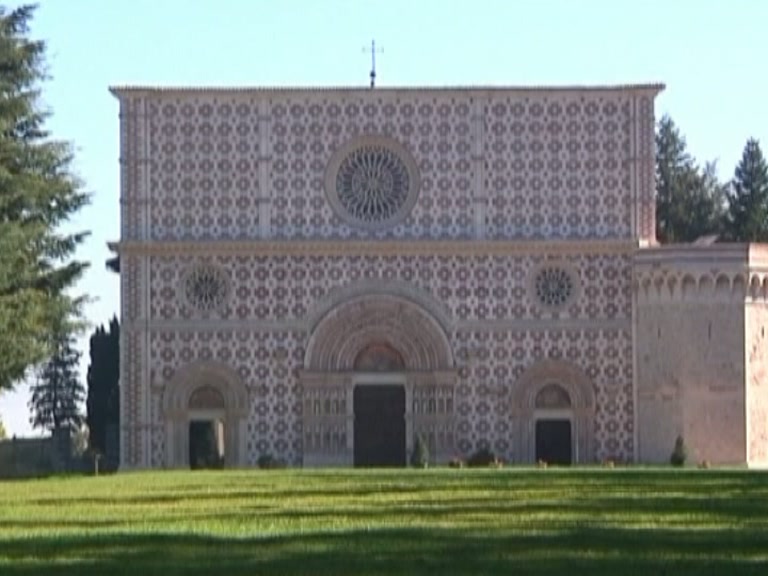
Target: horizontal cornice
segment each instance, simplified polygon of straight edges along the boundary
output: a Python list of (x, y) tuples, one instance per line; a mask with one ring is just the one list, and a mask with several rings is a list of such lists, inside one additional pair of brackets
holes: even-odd
[(265, 240), (215, 240), (150, 242), (128, 241), (109, 243), (109, 248), (121, 255), (219, 255), (225, 254), (269, 256), (337, 256), (382, 255), (387, 256), (404, 255), (413, 256), (428, 255), (451, 256), (496, 256), (542, 254), (554, 254), (559, 255), (592, 253), (607, 254), (632, 254), (638, 247), (637, 240), (491, 240), (428, 240), (420, 239), (398, 240), (344, 240), (293, 240), (287, 241)]
[(635, 264), (657, 266), (669, 263), (674, 264), (688, 263), (692, 264), (701, 263), (709, 264), (718, 262), (740, 264), (747, 264), (749, 254), (750, 244), (725, 243), (706, 245), (686, 244), (658, 246), (638, 251), (635, 257)]
[[(290, 318), (283, 320), (229, 319), (205, 319), (177, 320), (124, 320), (124, 327), (129, 331), (146, 332), (217, 332), (288, 332), (309, 334), (312, 330), (311, 322), (307, 319)], [(563, 331), (631, 331), (631, 318), (613, 318), (523, 319), (505, 318), (507, 319), (467, 320), (453, 320), (447, 328), (449, 332), (512, 332), (517, 333)]]
[(663, 83), (648, 83), (644, 84), (544, 86), (540, 85), (525, 86), (483, 85), (461, 86), (424, 86), (378, 87), (374, 89), (361, 86), (308, 86), (304, 87), (256, 86), (225, 87), (218, 86), (113, 86), (109, 88), (110, 92), (118, 98), (129, 96), (151, 96), (214, 95), (218, 96), (246, 94), (250, 97), (264, 95), (270, 98), (295, 94), (304, 96), (314, 93), (326, 95), (336, 93), (343, 95), (358, 95), (366, 97), (379, 97), (383, 95), (430, 95), (451, 93), (472, 96), (488, 95), (497, 93), (529, 95), (533, 93), (551, 94), (556, 93), (603, 93), (607, 92), (626, 93), (647, 93), (654, 96), (666, 88)]

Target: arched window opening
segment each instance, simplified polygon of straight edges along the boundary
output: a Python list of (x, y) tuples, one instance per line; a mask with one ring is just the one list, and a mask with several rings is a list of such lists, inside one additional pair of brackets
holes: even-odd
[(538, 409), (562, 409), (571, 407), (571, 399), (568, 393), (564, 388), (557, 384), (548, 384), (541, 388), (535, 399), (535, 407)]
[(399, 351), (387, 343), (372, 343), (359, 352), (354, 361), (354, 369), (358, 371), (369, 372), (382, 372), (401, 371), (405, 369), (405, 363), (402, 356)]
[(189, 399), (189, 409), (194, 410), (216, 410), (225, 408), (225, 402), (223, 397), (219, 390), (211, 386), (203, 385), (194, 390)]

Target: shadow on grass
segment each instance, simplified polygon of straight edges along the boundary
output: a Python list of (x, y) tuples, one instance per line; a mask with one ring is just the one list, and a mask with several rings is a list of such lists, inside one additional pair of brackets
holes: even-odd
[(41, 574), (74, 575), (107, 574), (111, 576), (141, 574), (185, 575), (234, 574), (324, 575), (443, 574), (461, 575), (490, 574), (652, 574), (699, 575), (703, 574), (756, 575), (765, 573), (768, 538), (764, 532), (688, 530), (621, 530), (606, 528), (586, 527), (538, 534), (500, 533), (494, 530), (488, 534), (450, 529), (400, 529), (319, 533), (263, 538), (224, 538), (179, 534), (120, 534), (68, 537), (48, 537), (0, 540), (0, 572), (5, 576)]

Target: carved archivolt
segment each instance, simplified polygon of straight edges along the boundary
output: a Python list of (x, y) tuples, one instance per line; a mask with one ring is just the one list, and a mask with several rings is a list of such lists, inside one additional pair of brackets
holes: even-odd
[(171, 417), (185, 414), (191, 409), (210, 407), (222, 408), (230, 415), (235, 416), (248, 415), (248, 396), (246, 387), (239, 375), (230, 367), (224, 364), (216, 362), (194, 362), (179, 368), (166, 386), (163, 396), (163, 409), (166, 416)]
[(203, 385), (193, 391), (190, 397), (189, 405), (190, 410), (224, 410), (226, 406), (224, 398), (220, 391), (215, 387), (208, 385)]
[(317, 325), (310, 338), (305, 358), (305, 369), (313, 371), (325, 371), (334, 372), (355, 370), (357, 360), (364, 357), (365, 351), (372, 343), (388, 347), (390, 356), (402, 358), (405, 369), (411, 371), (427, 371), (442, 370), (453, 367), (453, 357), (449, 341), (440, 324), (420, 306), (401, 297), (385, 295), (361, 297), (340, 305), (326, 314)]
[(535, 405), (536, 409), (566, 409), (571, 407), (570, 395), (565, 391), (563, 387), (558, 384), (553, 383), (546, 385), (540, 389), (536, 396)]
[(421, 308), (439, 323), (444, 332), (449, 332), (453, 326), (450, 312), (445, 304), (434, 298), (427, 292), (415, 286), (411, 283), (393, 280), (384, 281), (378, 279), (374, 280), (362, 280), (333, 290), (312, 309), (308, 316), (308, 324), (312, 331), (330, 312), (343, 304), (359, 298), (383, 296), (396, 297), (412, 302)]
[(537, 407), (537, 400), (542, 392), (546, 393), (556, 384), (560, 394), (565, 393), (568, 399), (569, 407), (578, 412), (594, 411), (595, 405), (594, 391), (591, 380), (580, 368), (571, 362), (556, 360), (542, 360), (529, 367), (515, 383), (511, 399), (513, 413), (532, 413)]
[(355, 371), (370, 372), (388, 372), (403, 371), (405, 368), (405, 362), (399, 352), (392, 346), (386, 343), (374, 343), (370, 344), (359, 353), (355, 359), (354, 364)]

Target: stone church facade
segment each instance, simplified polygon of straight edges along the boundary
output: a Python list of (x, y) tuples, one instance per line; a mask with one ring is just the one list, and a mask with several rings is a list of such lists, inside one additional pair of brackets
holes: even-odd
[(201, 434), (212, 433), (223, 466), (254, 466), (267, 454), (294, 466), (404, 465), (417, 437), (423, 439), (437, 464), (487, 448), (510, 463), (666, 462), (678, 435), (684, 435), (694, 458), (720, 463), (760, 465), (768, 461), (768, 395), (764, 355), (768, 254), (761, 246), (732, 245), (657, 247), (654, 232), (654, 99), (661, 85), (582, 88), (233, 89), (113, 88), (120, 104), (121, 238), (112, 245), (121, 261), (121, 468), (194, 466)]

